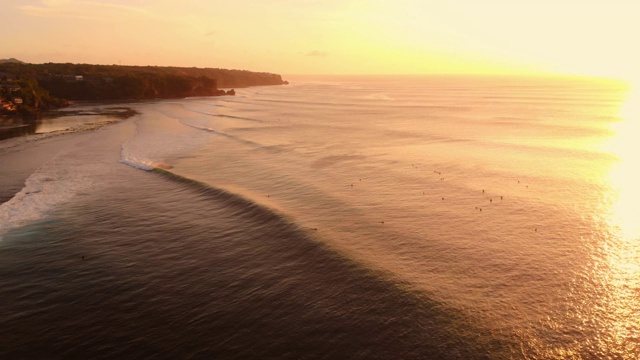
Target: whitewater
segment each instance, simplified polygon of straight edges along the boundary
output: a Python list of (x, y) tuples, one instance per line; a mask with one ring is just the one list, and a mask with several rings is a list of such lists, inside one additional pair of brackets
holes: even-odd
[[(567, 359), (636, 358), (640, 353), (640, 265), (637, 176), (633, 89), (622, 83), (597, 78), (433, 77), (338, 77), (331, 79), (300, 78), (289, 85), (239, 89), (236, 96), (185, 98), (123, 104), (137, 113), (128, 119), (84, 131), (38, 140), (38, 134), (0, 142), (4, 201), (0, 206), (0, 318), (0, 358), (318, 358)], [(78, 104), (79, 109), (109, 109), (110, 104)], [(74, 128), (53, 118), (46, 125)], [(89, 115), (78, 122), (99, 121)]]

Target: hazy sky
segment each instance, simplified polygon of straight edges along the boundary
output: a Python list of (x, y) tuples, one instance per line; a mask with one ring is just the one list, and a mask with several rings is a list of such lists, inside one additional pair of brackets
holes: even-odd
[(234, 68), (290, 74), (414, 74), (447, 73), (530, 73), (544, 72), (609, 76), (640, 79), (640, 52), (638, 46), (640, 2), (632, 0), (300, 0), (175, 0), (90, 0), (0, 0), (0, 20), (4, 35), (0, 48), (0, 58), (15, 57), (26, 62), (60, 62), (141, 65), (165, 65)]

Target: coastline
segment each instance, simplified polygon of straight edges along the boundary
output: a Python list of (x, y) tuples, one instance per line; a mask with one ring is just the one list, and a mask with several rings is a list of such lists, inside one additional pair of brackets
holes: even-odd
[(0, 204), (7, 202), (23, 189), (28, 178), (35, 171), (65, 149), (70, 147), (82, 140), (83, 135), (97, 130), (103, 127), (121, 122), (137, 114), (133, 109), (111, 103), (105, 108), (79, 109), (71, 109), (67, 108), (63, 111), (48, 112), (40, 121), (47, 121), (54, 123), (59, 120), (74, 116), (83, 118), (83, 121), (75, 126), (70, 126), (62, 129), (40, 132), (35, 131), (35, 123), (27, 124), (23, 126), (33, 126), (34, 133), (12, 137), (0, 141), (0, 189)]
[(0, 161), (3, 165), (0, 169), (0, 204), (4, 203), (8, 201), (21, 191), (30, 175), (34, 173), (38, 168), (56, 156), (60, 152), (76, 143), (81, 135), (81, 133), (57, 133), (57, 134), (46, 136), (33, 135), (14, 138), (0, 142)]

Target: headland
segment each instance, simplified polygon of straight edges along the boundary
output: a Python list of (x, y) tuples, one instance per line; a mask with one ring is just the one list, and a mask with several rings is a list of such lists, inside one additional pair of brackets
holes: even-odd
[(67, 106), (70, 101), (106, 101), (139, 100), (170, 98), (181, 98), (195, 96), (218, 96), (235, 94), (234, 88), (242, 87), (287, 84), (279, 74), (214, 68), (102, 65), (62, 63), (31, 64), (18, 61), (0, 62), (0, 116), (18, 115), (29, 116), (48, 110)]

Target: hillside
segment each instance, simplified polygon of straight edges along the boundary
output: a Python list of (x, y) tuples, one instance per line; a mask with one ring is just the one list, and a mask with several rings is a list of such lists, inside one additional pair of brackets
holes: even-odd
[(283, 81), (280, 75), (263, 72), (255, 72), (243, 70), (234, 70), (215, 68), (139, 66), (102, 65), (59, 63), (31, 64), (19, 62), (0, 63), (0, 72), (8, 72), (17, 75), (27, 75), (41, 79), (53, 76), (75, 76), (111, 78), (126, 76), (145, 77), (172, 76), (198, 78), (205, 77), (216, 80), (218, 88), (229, 88), (265, 85), (282, 85)]
[[(27, 109), (31, 112), (49, 108), (54, 104), (63, 104), (68, 100), (136, 100), (160, 98), (178, 98), (192, 96), (216, 96), (236, 93), (232, 90), (225, 92), (219, 88), (229, 88), (268, 85), (278, 85), (285, 84), (280, 75), (268, 73), (212, 68), (201, 68), (101, 65), (61, 63), (30, 64), (14, 59), (0, 61), (0, 80), (4, 89), (0, 96), (4, 102), (5, 110), (10, 112)], [(25, 86), (17, 84), (29, 80), (28, 92), (24, 90)], [(32, 102), (34, 91), (42, 95)], [(16, 98), (21, 102), (16, 104)]]
[(17, 59), (13, 58), (8, 58), (10, 59), (0, 59), (0, 64), (5, 63), (17, 63), (21, 64), (25, 63)]

